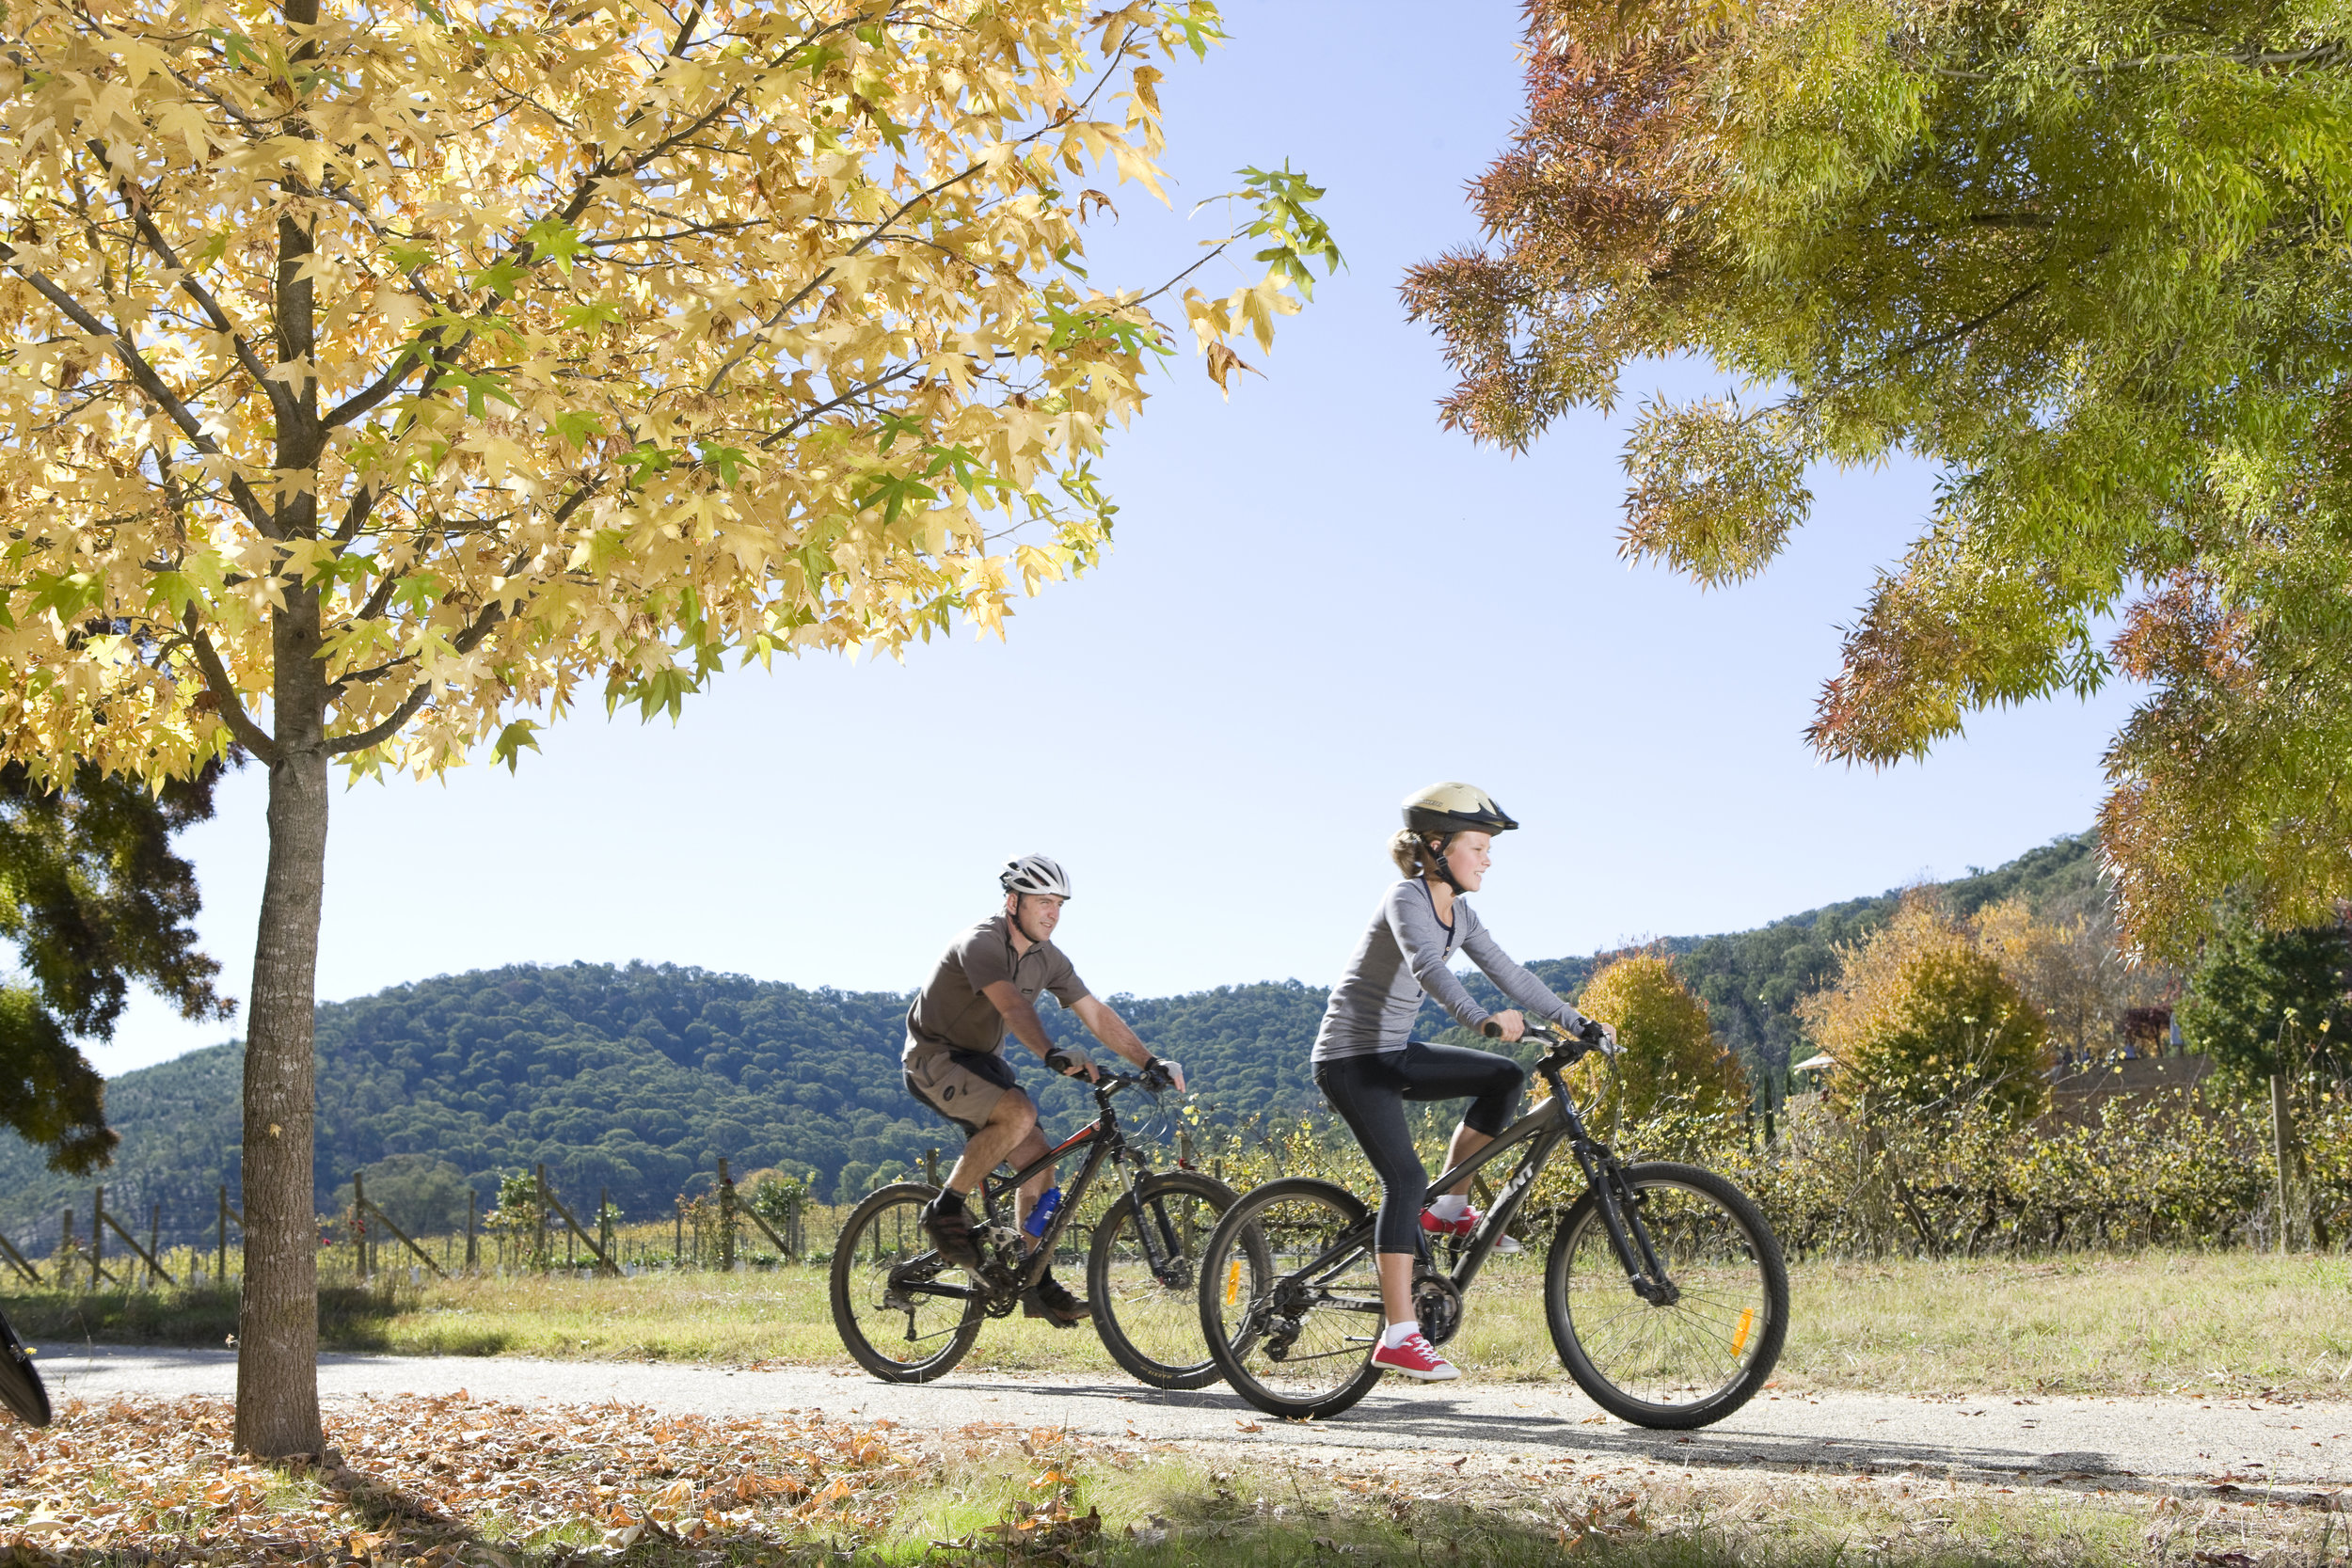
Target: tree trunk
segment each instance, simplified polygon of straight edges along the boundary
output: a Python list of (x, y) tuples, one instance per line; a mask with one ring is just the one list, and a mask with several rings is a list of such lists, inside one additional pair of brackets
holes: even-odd
[(328, 815), (324, 670), (320, 660), (319, 600), (314, 589), (290, 585), (274, 628), (276, 758), (269, 774), (269, 850), (248, 1012), (244, 1089), (245, 1273), (241, 1306), (235, 1442), (239, 1449), (266, 1458), (323, 1451), (324, 1446), (317, 1394), (316, 1226), (313, 1172), (313, 1011)]

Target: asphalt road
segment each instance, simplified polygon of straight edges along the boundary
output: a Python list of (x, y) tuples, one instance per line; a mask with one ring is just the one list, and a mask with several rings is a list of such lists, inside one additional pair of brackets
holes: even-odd
[[(618, 1401), (672, 1410), (742, 1416), (789, 1409), (892, 1418), (907, 1426), (951, 1430), (977, 1421), (1065, 1428), (1081, 1434), (1209, 1445), (1481, 1454), (1838, 1474), (1910, 1472), (1984, 1482), (2223, 1494), (2283, 1488), (2352, 1509), (2352, 1404), (2172, 1399), (1935, 1398), (1768, 1392), (1719, 1425), (1690, 1434), (1648, 1433), (1608, 1418), (1569, 1386), (1469, 1382), (1434, 1389), (1382, 1387), (1340, 1419), (1299, 1425), (1262, 1417), (1220, 1386), (1184, 1395), (1104, 1379), (972, 1373), (920, 1386), (887, 1386), (852, 1371), (806, 1367), (758, 1368), (329, 1354), (320, 1358), (321, 1396), (331, 1404), (389, 1394), (469, 1392), (475, 1398), (582, 1403)], [(233, 1394), (235, 1369), (232, 1352), (45, 1344), (38, 1360), (55, 1400)]]

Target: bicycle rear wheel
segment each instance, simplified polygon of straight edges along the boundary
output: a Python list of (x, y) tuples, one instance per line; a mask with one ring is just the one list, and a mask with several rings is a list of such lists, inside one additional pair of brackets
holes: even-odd
[(1547, 1265), (1546, 1309), (1556, 1349), (1574, 1381), (1603, 1409), (1633, 1424), (1681, 1431), (1718, 1421), (1746, 1402), (1770, 1376), (1782, 1348), (1788, 1308), (1787, 1275), (1777, 1243), (1760, 1212), (1732, 1182), (1698, 1167), (1661, 1162), (1631, 1165), (1623, 1173), (1636, 1198), (1626, 1218), (1645, 1232), (1676, 1295), (1657, 1304), (1635, 1294), (1609, 1234), (1597, 1192), (1587, 1190), (1559, 1226)]
[(940, 1259), (920, 1222), (921, 1210), (937, 1193), (928, 1184), (909, 1182), (882, 1187), (861, 1201), (845, 1224), (832, 1259), (830, 1290), (834, 1320), (845, 1345), (859, 1365), (885, 1381), (920, 1384), (941, 1377), (960, 1362), (977, 1337), (985, 1314), (984, 1285), (972, 1272)]
[(1170, 1171), (1163, 1176), (1147, 1176), (1115, 1202), (1094, 1228), (1094, 1244), (1087, 1250), (1087, 1299), (1094, 1304), (1094, 1326), (1110, 1356), (1133, 1376), (1155, 1388), (1200, 1388), (1216, 1381), (1216, 1365), (1200, 1335), (1200, 1250), (1220, 1215), (1233, 1206), (1233, 1188), (1190, 1171)]
[(1368, 1359), (1384, 1323), (1369, 1212), (1362, 1201), (1332, 1183), (1299, 1177), (1268, 1183), (1235, 1200), (1208, 1240), (1199, 1297), (1200, 1323), (1216, 1368), (1239, 1395), (1263, 1412), (1288, 1418), (1329, 1417), (1357, 1403), (1382, 1376)]

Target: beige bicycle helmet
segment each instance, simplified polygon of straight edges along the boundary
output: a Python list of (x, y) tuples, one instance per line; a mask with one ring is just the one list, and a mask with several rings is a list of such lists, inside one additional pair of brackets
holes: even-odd
[(1514, 830), (1519, 826), (1484, 790), (1465, 783), (1450, 782), (1429, 785), (1406, 798), (1402, 807), (1406, 826), (1417, 834), (1448, 836), (1462, 832), (1481, 832), (1492, 834)]

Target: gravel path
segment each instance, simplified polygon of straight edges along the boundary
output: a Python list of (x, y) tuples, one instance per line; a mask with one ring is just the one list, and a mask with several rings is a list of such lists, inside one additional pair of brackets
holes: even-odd
[[(1176, 1395), (1104, 1379), (966, 1373), (925, 1386), (886, 1386), (855, 1372), (801, 1366), (766, 1368), (328, 1354), (320, 1358), (321, 1393), (329, 1404), (389, 1394), (456, 1392), (512, 1402), (624, 1402), (683, 1411), (733, 1415), (812, 1408), (949, 1430), (977, 1421), (1067, 1428), (1079, 1433), (1206, 1445), (1508, 1455), (1851, 1474), (1911, 1471), (1980, 1481), (2196, 1492), (2287, 1490), (2329, 1493), (2329, 1506), (2352, 1509), (2352, 1404), (2169, 1399), (1915, 1398), (1846, 1393), (1764, 1395), (1723, 1423), (1693, 1434), (1651, 1433), (1608, 1418), (1567, 1385), (1467, 1384), (1425, 1391), (1384, 1386), (1341, 1419), (1299, 1425), (1263, 1418), (1221, 1387)], [(39, 1361), (55, 1400), (233, 1394), (235, 1367), (231, 1352), (44, 1344)]]

